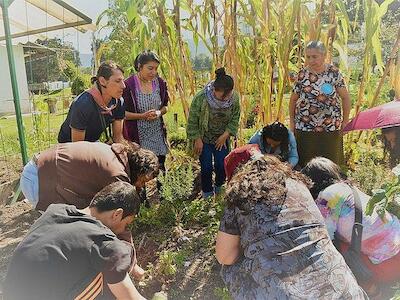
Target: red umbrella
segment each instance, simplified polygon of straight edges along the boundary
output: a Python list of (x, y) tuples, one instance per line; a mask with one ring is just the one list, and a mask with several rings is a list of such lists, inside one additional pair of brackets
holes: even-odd
[(385, 128), (389, 127), (400, 126), (400, 99), (395, 100), (366, 110), (358, 113), (345, 127), (342, 131), (346, 132), (354, 130), (359, 130), (379, 128)]

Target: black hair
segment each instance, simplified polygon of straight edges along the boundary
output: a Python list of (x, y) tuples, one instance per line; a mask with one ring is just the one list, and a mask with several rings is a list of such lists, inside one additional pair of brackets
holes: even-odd
[(215, 71), (216, 77), (216, 78), (213, 85), (214, 86), (214, 90), (218, 91), (222, 91), (224, 92), (223, 97), (227, 96), (233, 89), (234, 87), (234, 82), (233, 78), (229, 75), (226, 74), (225, 69), (226, 68), (220, 68)]
[(160, 60), (156, 53), (155, 53), (150, 50), (146, 50), (144, 51), (138, 55), (136, 57), (133, 64), (134, 65), (134, 69), (138, 72), (143, 65), (149, 62), (155, 62), (159, 64), (160, 64)]
[(121, 143), (124, 145), (127, 155), (130, 172), (130, 176), (131, 182), (134, 185), (137, 180), (140, 176), (144, 176), (146, 175), (153, 178), (157, 176), (159, 172), (159, 164), (157, 156), (151, 151), (142, 148), (137, 144), (129, 141), (125, 141)]
[(97, 71), (97, 75), (92, 77), (91, 80), (91, 82), (92, 84), (96, 82), (99, 83), (99, 77), (103, 77), (107, 80), (112, 76), (114, 71), (116, 70), (120, 70), (123, 74), (124, 72), (124, 70), (118, 65), (112, 61), (106, 61), (101, 64)]
[[(399, 163), (400, 159), (400, 126), (398, 126), (394, 127), (382, 128), (382, 140), (384, 145), (384, 149), (385, 153), (389, 153), (389, 162), (391, 167), (394, 167)], [(389, 133), (394, 131), (395, 135), (395, 145), (393, 149), (385, 136), (385, 133)]]
[(126, 182), (119, 181), (121, 182), (115, 182), (108, 185), (98, 192), (93, 198), (89, 206), (92, 208), (96, 208), (99, 213), (118, 209), (120, 208), (123, 209), (123, 214), (122, 218), (129, 216), (135, 215), (139, 212), (140, 204), (140, 199), (136, 190), (132, 185)]
[(280, 148), (281, 152), (280, 157), (282, 161), (286, 161), (288, 160), (289, 148), (289, 134), (288, 130), (285, 126), (285, 125), (277, 121), (264, 127), (262, 131), (262, 138), (265, 144), (266, 142), (266, 138), (269, 138), (275, 141), (279, 141), (280, 143)]
[(339, 166), (329, 159), (324, 157), (316, 157), (311, 160), (302, 170), (301, 172), (307, 176), (314, 182), (313, 186), (309, 189), (314, 199), (316, 199), (321, 191), (333, 184), (341, 181), (346, 179), (346, 177), (341, 171)]
[(307, 49), (315, 49), (317, 50), (324, 55), (327, 53), (326, 47), (325, 46), (323, 42), (319, 41), (311, 41), (307, 43), (306, 48)]

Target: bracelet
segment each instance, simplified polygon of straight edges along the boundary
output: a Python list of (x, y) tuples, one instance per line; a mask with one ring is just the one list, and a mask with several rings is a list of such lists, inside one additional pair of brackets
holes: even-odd
[(157, 117), (160, 117), (161, 115), (161, 111), (160, 110), (156, 110), (156, 112), (155, 112)]

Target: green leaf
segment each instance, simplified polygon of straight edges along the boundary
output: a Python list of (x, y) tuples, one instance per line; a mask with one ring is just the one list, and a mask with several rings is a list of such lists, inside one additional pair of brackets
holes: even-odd
[(366, 209), (366, 214), (370, 216), (373, 212), (376, 205), (378, 203), (384, 199), (385, 199), (386, 195), (386, 191), (382, 189), (378, 189), (370, 199), (367, 204)]

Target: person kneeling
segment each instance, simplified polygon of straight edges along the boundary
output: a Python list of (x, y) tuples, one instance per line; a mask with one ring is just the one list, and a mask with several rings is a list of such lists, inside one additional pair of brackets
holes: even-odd
[(244, 164), (239, 164), (228, 185), (226, 194), (227, 204), (221, 222), (216, 243), (216, 258), (223, 266), (221, 272), (223, 279), (234, 299), (364, 299), (363, 292), (343, 258), (338, 252), (330, 240), (323, 219), (306, 186), (310, 181), (303, 175), (294, 171), (275, 157), (267, 155), (263, 158), (253, 154), (252, 159)]
[(28, 299), (32, 300), (55, 299), (98, 299), (108, 287), (115, 298), (120, 299), (144, 299), (136, 289), (128, 274), (135, 256), (131, 245), (118, 239), (117, 235), (126, 231), (128, 225), (132, 223), (139, 210), (140, 200), (134, 187), (126, 182), (116, 182), (107, 186), (95, 195), (88, 208), (80, 210), (73, 205), (61, 204), (51, 204), (41, 217), (35, 222), (25, 238), (16, 249), (10, 263), (4, 285), (4, 299), (9, 300), (17, 299), (21, 300)]

